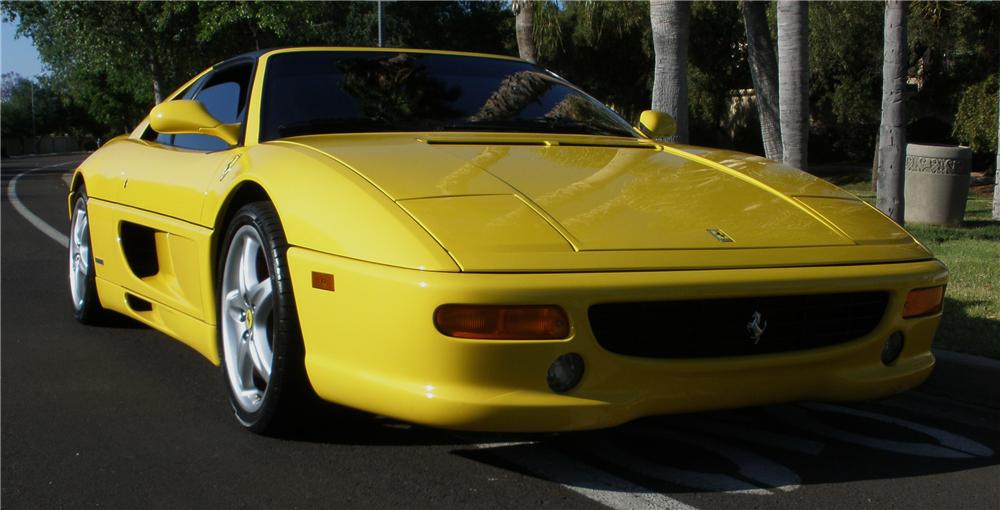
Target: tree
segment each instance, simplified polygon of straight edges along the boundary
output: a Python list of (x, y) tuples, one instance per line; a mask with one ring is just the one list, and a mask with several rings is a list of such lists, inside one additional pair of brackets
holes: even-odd
[(64, 93), (65, 87), (54, 81), (52, 77), (44, 75), (30, 80), (15, 73), (8, 72), (3, 74), (0, 90), (0, 101), (2, 101), (3, 121), (0, 125), (3, 137), (23, 137), (39, 135), (75, 135), (100, 134), (100, 128), (86, 113), (83, 108)]
[(688, 43), (690, 26), (691, 4), (683, 1), (653, 0), (650, 3), (650, 17), (655, 55), (654, 76), (652, 98), (652, 109), (668, 113), (674, 118), (676, 125), (676, 134), (667, 140), (680, 143), (688, 143), (688, 90), (687, 83)]
[[(107, 96), (131, 95), (136, 103), (158, 102), (177, 82), (193, 74), (194, 63), (204, 56), (195, 43), (196, 5), (187, 3), (123, 2), (83, 2), (35, 3), (6, 1), (1, 5), (7, 19), (18, 18), (18, 33), (32, 38), (42, 58), (59, 80), (69, 85), (82, 104), (93, 105), (95, 117), (105, 112), (100, 111)], [(101, 120), (111, 124), (119, 123), (133, 124), (136, 119), (106, 119)], [(96, 96), (84, 97), (90, 91), (98, 92)], [(92, 87), (100, 81), (101, 87)]]
[(809, 102), (809, 85), (808, 6), (807, 2), (795, 0), (779, 0), (777, 5), (778, 35), (778, 65), (779, 109), (783, 162), (795, 168), (806, 169), (808, 164)]
[(534, 40), (534, 22), (535, 4), (534, 0), (512, 0), (512, 9), (516, 17), (516, 24), (515, 24), (517, 44), (520, 58), (533, 63), (537, 61), (537, 55)]
[(879, 136), (880, 140), (876, 206), (899, 224), (904, 224), (904, 205), (903, 198), (905, 149), (906, 143), (906, 112), (904, 103), (907, 72), (907, 2), (903, 0), (888, 0), (885, 7), (884, 37), (882, 121)]
[(741, 7), (746, 32), (748, 61), (753, 81), (764, 149), (766, 158), (780, 161), (783, 157), (778, 99), (778, 69), (766, 14), (767, 3), (762, 1), (743, 0)]
[(653, 78), (653, 56), (649, 8), (645, 3), (637, 2), (566, 2), (561, 8), (553, 2), (539, 2), (536, 7), (535, 41), (540, 61), (567, 79), (606, 103), (627, 119), (636, 121), (641, 111), (649, 109)]
[[(992, 218), (995, 220), (1000, 220), (1000, 147), (995, 146), (994, 149), (997, 150), (994, 174), (994, 186), (993, 209)], [(998, 93), (998, 141), (1000, 141), (1000, 93)]]

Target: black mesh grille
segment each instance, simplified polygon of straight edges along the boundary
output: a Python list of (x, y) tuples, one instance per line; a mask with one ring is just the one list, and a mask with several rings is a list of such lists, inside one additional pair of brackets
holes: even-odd
[[(600, 345), (611, 352), (635, 356), (662, 358), (697, 358), (752, 355), (805, 350), (834, 345), (861, 337), (871, 332), (881, 320), (888, 302), (888, 294), (884, 292), (853, 293), (677, 301), (641, 302), (597, 304), (590, 307), (588, 314), (593, 332)], [(747, 327), (757, 311), (766, 327), (756, 343)]]

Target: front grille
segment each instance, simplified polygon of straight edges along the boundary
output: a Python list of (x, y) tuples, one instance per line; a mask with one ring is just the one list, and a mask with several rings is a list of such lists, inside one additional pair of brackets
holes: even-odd
[[(626, 355), (657, 358), (699, 358), (754, 355), (807, 350), (834, 345), (859, 338), (871, 332), (879, 323), (885, 312), (889, 297), (887, 292), (859, 292), (853, 293), (694, 300), (595, 304), (589, 308), (588, 314), (593, 333), (601, 346), (612, 352)], [(759, 311), (762, 323), (766, 320), (766, 326), (756, 343), (748, 327), (755, 313)]]

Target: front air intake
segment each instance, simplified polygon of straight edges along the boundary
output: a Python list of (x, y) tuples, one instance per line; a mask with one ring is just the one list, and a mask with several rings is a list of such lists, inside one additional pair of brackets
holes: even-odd
[(863, 337), (873, 331), (884, 316), (889, 297), (887, 292), (858, 292), (852, 293), (715, 299), (596, 304), (590, 307), (588, 314), (593, 333), (601, 346), (611, 352), (633, 356), (674, 359), (743, 356), (810, 350), (839, 344)]

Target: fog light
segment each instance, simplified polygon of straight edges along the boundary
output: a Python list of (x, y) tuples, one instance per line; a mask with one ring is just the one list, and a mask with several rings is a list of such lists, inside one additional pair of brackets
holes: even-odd
[(897, 360), (903, 348), (904, 339), (902, 333), (898, 331), (889, 336), (884, 345), (883, 350), (881, 355), (881, 359), (884, 365), (889, 366)]
[(547, 373), (547, 381), (550, 388), (557, 393), (563, 393), (575, 387), (581, 381), (584, 371), (584, 362), (582, 357), (576, 353), (569, 353), (559, 356), (550, 366)]

